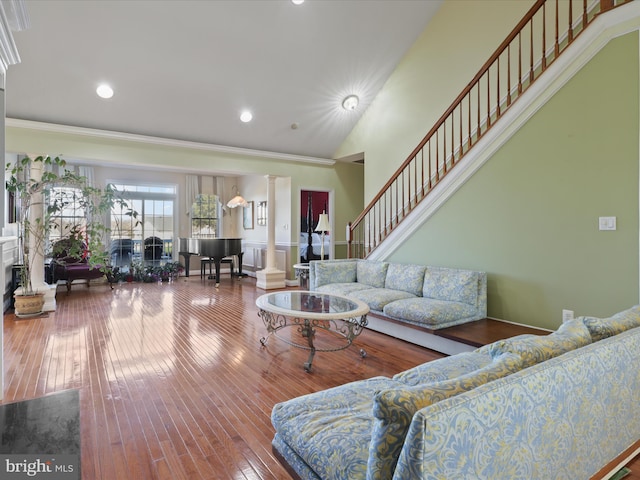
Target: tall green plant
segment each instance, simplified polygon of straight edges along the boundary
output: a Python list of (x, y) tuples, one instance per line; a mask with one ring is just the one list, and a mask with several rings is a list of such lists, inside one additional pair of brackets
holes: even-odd
[[(60, 237), (66, 237), (72, 240), (70, 249), (65, 254), (78, 259), (84, 258), (89, 251), (88, 262), (92, 267), (108, 272), (109, 254), (105, 246), (105, 239), (110, 231), (105, 217), (116, 205), (137, 222), (137, 214), (122, 197), (115, 187), (109, 183), (103, 189), (90, 185), (87, 178), (65, 168), (67, 162), (60, 157), (40, 156), (33, 159), (27, 156), (6, 165), (6, 171), (10, 174), (6, 184), (7, 191), (14, 193), (19, 210), (19, 238), (22, 257), (22, 265), (20, 269), (22, 295), (34, 294), (32, 279), (35, 252), (30, 252), (30, 239), (35, 250), (44, 252), (51, 229), (59, 227), (52, 220), (66, 208), (74, 204), (80, 207), (85, 213), (86, 221), (79, 225), (69, 225), (62, 227), (65, 231), (60, 232)], [(41, 165), (42, 175), (40, 179), (32, 177), (32, 167), (37, 164)], [(68, 187), (74, 190), (58, 195), (54, 195), (54, 188)], [(41, 204), (43, 215), (38, 217), (34, 217), (34, 208)], [(36, 203), (35, 197), (41, 193), (41, 201)], [(86, 252), (83, 243), (88, 247)]]

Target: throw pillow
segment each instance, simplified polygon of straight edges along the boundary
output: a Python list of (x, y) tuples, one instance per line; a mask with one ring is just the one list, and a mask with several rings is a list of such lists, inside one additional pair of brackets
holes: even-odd
[(640, 327), (640, 304), (616, 314), (611, 317), (605, 319), (594, 317), (579, 317), (589, 331), (594, 342), (616, 335), (632, 328)]
[(420, 296), (422, 292), (422, 289), (426, 267), (418, 265), (396, 264), (389, 264), (384, 286), (386, 289), (390, 289), (404, 291), (416, 296)]
[(374, 261), (361, 260), (357, 262), (357, 282), (368, 285), (374, 288), (384, 288), (385, 280), (389, 263)]
[(335, 283), (347, 283), (356, 281), (356, 262), (325, 262), (319, 261), (315, 263), (315, 283), (314, 288), (317, 288), (323, 285)]
[(456, 378), (434, 383), (430, 383), (413, 386), (387, 388), (377, 393), (374, 397), (373, 412), (374, 422), (367, 466), (367, 478), (392, 478), (405, 439), (414, 414), (419, 410), (442, 400), (473, 389), (478, 386), (513, 373), (523, 368), (522, 360), (518, 355), (507, 353), (493, 359), (490, 364), (478, 370)]
[(478, 294), (478, 272), (446, 268), (432, 267), (428, 267), (425, 274), (422, 296), (426, 298), (430, 298), (438, 300), (453, 301), (476, 305)]
[(526, 367), (536, 364), (591, 343), (591, 335), (581, 320), (575, 319), (561, 325), (557, 331), (545, 336), (529, 335), (522, 335), (498, 341), (475, 350), (480, 353), (488, 353), (495, 356), (508, 352), (516, 354), (522, 357)]

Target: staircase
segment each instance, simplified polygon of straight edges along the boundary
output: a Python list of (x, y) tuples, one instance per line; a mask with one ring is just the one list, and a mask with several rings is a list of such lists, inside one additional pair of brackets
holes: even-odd
[[(348, 224), (348, 258), (381, 258), (383, 249), (391, 252), (407, 233), (416, 229), (474, 172), (549, 98), (569, 79), (572, 69), (576, 71), (598, 51), (589, 47), (599, 42), (603, 45), (614, 36), (624, 33), (625, 14), (621, 14), (609, 21), (610, 15), (600, 15), (634, 0), (600, 0), (592, 1), (538, 0), (490, 58), (354, 222)], [(411, 215), (412, 222), (402, 222)]]

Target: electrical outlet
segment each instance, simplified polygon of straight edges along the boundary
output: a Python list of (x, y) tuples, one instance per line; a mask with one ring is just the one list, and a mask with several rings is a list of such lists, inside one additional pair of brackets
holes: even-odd
[(574, 311), (565, 309), (564, 309), (562, 311), (562, 319), (563, 323), (567, 322), (574, 319)]

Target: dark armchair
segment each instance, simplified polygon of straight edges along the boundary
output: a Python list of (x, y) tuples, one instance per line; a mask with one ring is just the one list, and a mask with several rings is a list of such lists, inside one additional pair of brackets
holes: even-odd
[(145, 238), (144, 243), (144, 260), (160, 261), (163, 253), (163, 240), (156, 236)]
[[(79, 240), (72, 238), (66, 238), (55, 243), (53, 249), (53, 258), (51, 264), (54, 284), (59, 280), (66, 280), (67, 292), (69, 292), (73, 282), (79, 280), (85, 280), (88, 288), (91, 280), (101, 278), (106, 275), (101, 267), (89, 265), (88, 261), (86, 244)], [(107, 275), (112, 290), (111, 275)]]

